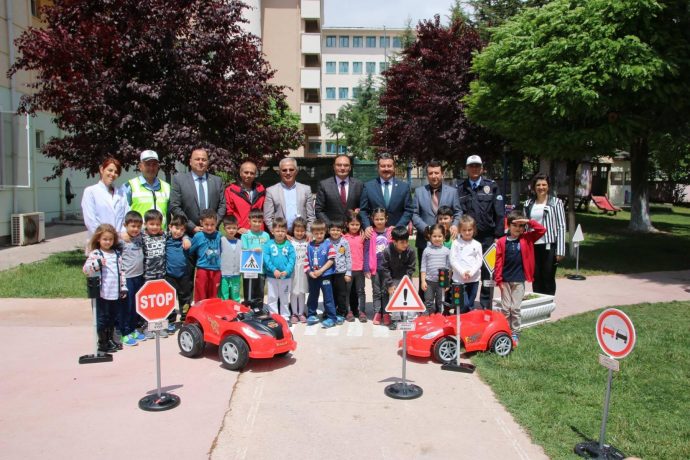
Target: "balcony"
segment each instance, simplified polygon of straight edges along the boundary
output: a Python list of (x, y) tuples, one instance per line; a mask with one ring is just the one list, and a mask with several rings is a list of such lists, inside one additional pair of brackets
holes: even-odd
[(316, 103), (301, 103), (300, 119), (302, 124), (321, 124), (321, 115), (320, 104)]
[(309, 33), (303, 33), (301, 36), (301, 52), (305, 54), (321, 54), (321, 34), (319, 33), (307, 34)]
[(321, 19), (321, 4), (320, 0), (301, 0), (300, 8), (301, 12), (301, 18), (306, 19)]
[(320, 68), (303, 68), (301, 71), (300, 87), (304, 89), (320, 89)]

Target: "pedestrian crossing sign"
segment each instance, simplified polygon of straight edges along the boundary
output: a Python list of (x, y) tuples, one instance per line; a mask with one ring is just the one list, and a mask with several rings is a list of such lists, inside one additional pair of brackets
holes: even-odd
[(240, 272), (244, 274), (261, 274), (263, 271), (263, 252), (255, 252), (251, 250), (243, 250), (241, 256)]
[(409, 276), (405, 276), (401, 281), (391, 296), (389, 301), (385, 309), (385, 311), (389, 313), (398, 312), (424, 312), (426, 309), (425, 305), (414, 286)]

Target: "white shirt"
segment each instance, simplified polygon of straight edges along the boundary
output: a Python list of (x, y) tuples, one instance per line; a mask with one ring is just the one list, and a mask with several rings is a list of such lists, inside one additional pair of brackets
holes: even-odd
[[(203, 176), (199, 176), (192, 171), (191, 173), (194, 181), (195, 190), (197, 194), (197, 200), (199, 201), (198, 188), (198, 184), (201, 183), (205, 196), (205, 203), (198, 202), (200, 210), (205, 210), (208, 206), (209, 201), (208, 190), (208, 174), (205, 173)], [(203, 180), (198, 180), (203, 177)]]
[[(544, 227), (544, 214), (545, 204), (539, 204), (535, 202), (532, 207), (530, 215), (532, 219), (536, 221)], [(534, 243), (536, 244), (545, 244), (545, 236), (543, 236)]]
[[(483, 254), (481, 245), (477, 240), (465, 241), (459, 235), (452, 243), (451, 250), (450, 261), (453, 272), (452, 277), (453, 281), (457, 283), (470, 283), (479, 281), (481, 274), (481, 270)], [(464, 281), (463, 275), (465, 272), (469, 272), (470, 278)]]
[(84, 191), (81, 204), (84, 221), (87, 228), (89, 237), (93, 234), (98, 226), (102, 224), (111, 224), (119, 232), (124, 231), (124, 219), (129, 207), (126, 196), (125, 188), (123, 186), (115, 187), (112, 194), (101, 180), (97, 184), (87, 187)]

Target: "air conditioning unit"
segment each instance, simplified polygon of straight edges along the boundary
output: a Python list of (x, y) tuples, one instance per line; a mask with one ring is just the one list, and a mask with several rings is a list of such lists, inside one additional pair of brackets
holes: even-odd
[(45, 214), (42, 212), (35, 212), (33, 213), (11, 214), (11, 237), (12, 245), (23, 245), (34, 244), (39, 242), (45, 240)]

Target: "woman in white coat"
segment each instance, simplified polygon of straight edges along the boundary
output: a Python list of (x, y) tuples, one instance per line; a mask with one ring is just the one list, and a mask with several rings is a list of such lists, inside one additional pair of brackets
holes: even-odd
[(114, 158), (106, 158), (99, 168), (101, 178), (97, 184), (87, 187), (84, 191), (81, 204), (84, 221), (90, 238), (100, 224), (111, 224), (119, 233), (123, 228), (125, 215), (129, 209), (124, 187), (115, 185), (115, 180), (119, 177), (122, 168), (120, 162)]

